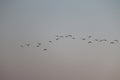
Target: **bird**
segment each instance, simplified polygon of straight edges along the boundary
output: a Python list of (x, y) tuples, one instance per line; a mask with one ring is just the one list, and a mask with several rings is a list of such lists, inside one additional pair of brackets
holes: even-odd
[(104, 41), (102, 40), (98, 41), (100, 42)]
[(67, 37), (69, 36), (64, 36)]
[(40, 47), (41, 43), (37, 43), (37, 46), (35, 47)]
[(107, 39), (103, 39), (103, 41), (107, 41)]
[(72, 37), (72, 35), (67, 35), (70, 37)]
[(59, 40), (59, 38), (56, 38), (56, 40)]
[(38, 43), (38, 45), (41, 45), (41, 43)]
[(98, 41), (98, 39), (95, 39), (95, 41)]
[(38, 47), (39, 47), (39, 45), (35, 46)]
[(26, 46), (30, 47), (29, 46), (31, 45), (27, 43)]
[(84, 37), (82, 40), (86, 40)]
[(49, 41), (49, 43), (52, 43), (52, 41)]
[(56, 37), (59, 37), (57, 34)]
[(62, 38), (63, 38), (63, 36), (59, 36)]
[(92, 41), (87, 42), (90, 43), (92, 43)]
[(119, 42), (119, 40), (115, 40), (113, 41)]
[(110, 42), (110, 44), (114, 44), (114, 42)]
[(43, 51), (46, 51), (48, 49), (43, 49)]
[(23, 48), (25, 46), (21, 45), (19, 46)]
[(74, 37), (72, 37), (72, 39), (77, 39)]
[(88, 36), (88, 38), (91, 38), (93, 36)]

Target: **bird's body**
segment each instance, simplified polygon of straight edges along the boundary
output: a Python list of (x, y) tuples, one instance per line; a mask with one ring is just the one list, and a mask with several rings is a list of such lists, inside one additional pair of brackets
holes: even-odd
[(56, 38), (56, 40), (59, 40), (59, 38)]
[(110, 42), (110, 44), (114, 44), (114, 42)]
[(76, 39), (74, 36), (72, 39)]
[(119, 42), (119, 40), (115, 40), (113, 41)]
[(23, 48), (25, 46), (21, 45), (19, 46)]
[(86, 40), (84, 37), (82, 40)]
[(49, 41), (49, 43), (52, 43), (52, 41)]
[(92, 43), (92, 41), (87, 42), (90, 43)]
[(88, 38), (92, 38), (92, 36), (88, 36)]
[(48, 49), (43, 49), (43, 51), (46, 51)]
[(30, 45), (31, 44), (27, 44), (25, 45), (29, 47)]

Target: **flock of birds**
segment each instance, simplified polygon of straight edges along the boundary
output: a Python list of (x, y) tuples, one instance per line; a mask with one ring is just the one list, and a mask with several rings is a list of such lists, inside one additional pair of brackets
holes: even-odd
[[(91, 44), (95, 42), (108, 42), (110, 44), (114, 44), (119, 43), (119, 40), (115, 39), (115, 40), (110, 41), (106, 39), (100, 39), (94, 38), (90, 35), (84, 38), (80, 38), (81, 40), (86, 41), (87, 41), (88, 44)], [(56, 35), (55, 38), (56, 41), (60, 40), (62, 37), (62, 39), (66, 38), (70, 38), (74, 40), (77, 39), (79, 38), (77, 38), (72, 35)], [(19, 46), (22, 48), (27, 47), (29, 47), (32, 45), (30, 43), (26, 43)], [(38, 47), (37, 48), (43, 45), (41, 44), (43, 43), (36, 43), (38, 44), (34, 47)], [(48, 49), (47, 48), (43, 48), (42, 51), (47, 51)], [(47, 41), (50, 43), (54, 43), (55, 42), (51, 40)]]

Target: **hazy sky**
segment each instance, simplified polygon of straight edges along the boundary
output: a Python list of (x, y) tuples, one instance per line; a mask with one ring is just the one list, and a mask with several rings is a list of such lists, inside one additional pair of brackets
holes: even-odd
[[(27, 78), (31, 75), (33, 75), (33, 78), (38, 77), (37, 79), (44, 80), (80, 80), (110, 80), (114, 80), (110, 77), (111, 78), (107, 77), (111, 75), (119, 76), (116, 71), (120, 72), (119, 71), (120, 68), (116, 68), (119, 64), (115, 63), (118, 61), (118, 56), (120, 52), (119, 45), (110, 47), (108, 44), (107, 47), (99, 46), (99, 44), (91, 47), (83, 42), (67, 40), (69, 41), (63, 40), (55, 44), (48, 53), (52, 53), (45, 57), (37, 56), (42, 52), (35, 48), (27, 48), (23, 49), (19, 48), (19, 45), (27, 41), (31, 41), (31, 44), (35, 44), (40, 41), (44, 42), (48, 40), (54, 40), (54, 36), (57, 34), (72, 34), (76, 36), (80, 35), (84, 36), (89, 34), (95, 36), (95, 37), (99, 36), (104, 38), (115, 39), (120, 39), (120, 0), (0, 0), (0, 53), (2, 56), (2, 66), (4, 67), (3, 71), (5, 76), (10, 77), (17, 76), (21, 75), (23, 79)], [(103, 68), (105, 64), (106, 66), (104, 69), (99, 67), (101, 64)], [(22, 69), (25, 74), (27, 77), (23, 76), (22, 73)], [(89, 61), (90, 61), (92, 65), (89, 69)], [(82, 78), (78, 78), (80, 74), (83, 75)], [(43, 46), (47, 48), (47, 43)], [(120, 78), (112, 77), (116, 80)], [(30, 69), (26, 69), (31, 65)], [(68, 66), (73, 66), (73, 68), (71, 67), (68, 68)], [(79, 58), (82, 54), (81, 60)], [(97, 74), (95, 78), (92, 77)], [(106, 58), (109, 58), (107, 61), (106, 62)], [(11, 80), (17, 80), (15, 79), (8, 79)], [(79, 42), (82, 45), (78, 45)], [(78, 61), (81, 61), (78, 65)], [(110, 55), (108, 57), (108, 52)], [(94, 66), (94, 61), (96, 61)], [(81, 64), (83, 66), (80, 68)], [(114, 75), (111, 73), (116, 73)], [(34, 79), (30, 78), (32, 80), (36, 80)], [(73, 78), (78, 77), (75, 79)], [(87, 78), (84, 77), (87, 76)], [(87, 54), (87, 59), (86, 57)]]

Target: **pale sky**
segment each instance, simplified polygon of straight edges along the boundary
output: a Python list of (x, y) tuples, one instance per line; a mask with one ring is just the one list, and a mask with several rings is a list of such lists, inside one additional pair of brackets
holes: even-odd
[[(120, 61), (119, 57), (120, 49), (120, 44), (111, 45), (107, 43), (100, 44), (94, 43), (94, 45), (89, 45), (85, 42), (80, 41), (80, 37), (86, 37), (86, 35), (91, 35), (97, 38), (106, 38), (111, 41), (115, 39), (120, 40), (120, 0), (0, 0), (0, 52), (2, 64), (2, 68), (3, 80), (17, 80), (21, 78), (21, 80), (78, 80), (120, 80)], [(66, 39), (62, 39), (58, 41), (55, 41), (55, 35), (65, 35), (70, 34), (74, 35), (77, 39), (76, 40)], [(43, 52), (38, 48), (34, 47), (38, 42), (42, 42), (43, 44), (42, 48), (50, 48), (47, 52)], [(20, 48), (20, 45), (25, 43), (25, 42), (29, 41), (32, 47), (26, 48)], [(52, 45), (46, 42), (50, 40), (54, 41)], [(39, 55), (43, 53), (47, 54), (44, 56)]]

